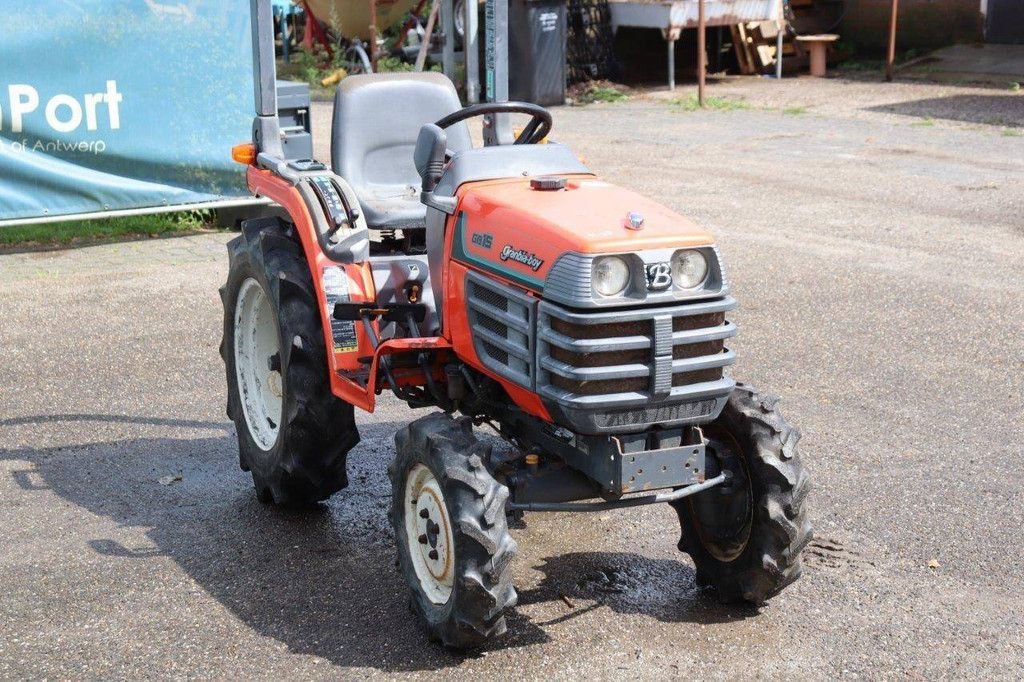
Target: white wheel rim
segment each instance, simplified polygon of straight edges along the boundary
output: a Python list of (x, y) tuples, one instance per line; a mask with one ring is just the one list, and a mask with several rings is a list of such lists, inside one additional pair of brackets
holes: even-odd
[(451, 595), (454, 578), (454, 546), (449, 515), (439, 483), (428, 467), (417, 463), (407, 475), (405, 490), (405, 525), (408, 548), (420, 587), (430, 601), (438, 606), (447, 603)]
[(262, 287), (255, 279), (250, 278), (243, 282), (237, 299), (234, 318), (234, 358), (239, 395), (249, 433), (256, 445), (264, 451), (270, 450), (276, 442), (282, 418), (283, 406), (283, 387), (280, 369), (280, 343), (272, 307)]

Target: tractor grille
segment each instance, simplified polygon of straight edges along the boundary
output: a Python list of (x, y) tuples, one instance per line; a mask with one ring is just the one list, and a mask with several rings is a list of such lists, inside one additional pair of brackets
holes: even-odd
[(576, 313), (548, 303), (541, 303), (540, 312), (538, 387), (550, 386), (559, 398), (633, 395), (650, 399), (674, 397), (685, 392), (688, 387), (723, 380), (723, 369), (734, 361), (734, 353), (725, 348), (725, 340), (736, 333), (735, 325), (725, 320), (725, 311), (734, 307), (731, 297), (715, 301), (626, 311)]
[(468, 314), (473, 333), (474, 346), (477, 354), (483, 364), (500, 375), (508, 378), (521, 385), (532, 388), (534, 377), (534, 333), (535, 301), (511, 288), (470, 271), (466, 283)]
[(736, 327), (724, 317), (736, 304), (728, 295), (713, 300), (619, 310), (576, 311), (529, 295), (470, 270), (465, 279), (467, 310), (475, 353), (484, 367), (498, 375), (540, 395), (557, 423), (584, 434), (630, 432), (660, 424), (699, 423), (715, 418), (735, 384), (722, 373), (734, 361), (734, 353), (724, 345), (736, 333)]

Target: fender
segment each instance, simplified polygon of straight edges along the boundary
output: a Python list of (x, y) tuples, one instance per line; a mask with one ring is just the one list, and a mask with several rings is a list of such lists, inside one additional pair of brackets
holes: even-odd
[[(330, 259), (322, 250), (308, 206), (295, 185), (265, 170), (250, 165), (247, 171), (248, 186), (255, 195), (267, 197), (284, 208), (293, 222), (305, 255), (315, 289), (324, 337), (325, 349), (336, 348), (332, 332), (333, 312), (327, 309), (325, 296), (324, 273), (326, 268), (342, 268), (348, 279), (350, 299), (354, 302), (373, 302), (376, 298), (376, 290), (369, 263), (340, 264)], [(383, 343), (375, 351), (364, 327), (356, 324), (357, 350), (328, 352), (331, 391), (339, 398), (367, 412), (372, 412), (375, 407), (375, 397), (378, 392), (376, 377), (380, 355), (437, 347), (431, 339), (390, 341)], [(349, 377), (355, 372), (369, 369), (369, 379), (365, 385)], [(359, 358), (372, 358), (369, 368)], [(424, 345), (418, 345), (413, 341), (422, 341)]]

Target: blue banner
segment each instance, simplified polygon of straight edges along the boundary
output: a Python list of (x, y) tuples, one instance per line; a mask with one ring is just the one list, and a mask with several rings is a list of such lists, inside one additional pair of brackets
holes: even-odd
[(230, 160), (231, 146), (249, 139), (254, 107), (249, 0), (35, 0), (7, 8), (0, 47), (0, 221), (133, 209), (192, 205), (248, 196), (242, 167)]

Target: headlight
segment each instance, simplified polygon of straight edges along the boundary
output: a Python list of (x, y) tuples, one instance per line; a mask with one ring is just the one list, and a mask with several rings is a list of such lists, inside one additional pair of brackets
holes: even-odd
[(592, 271), (592, 285), (595, 293), (604, 297), (613, 297), (622, 294), (630, 283), (630, 269), (625, 260), (619, 257), (612, 256), (597, 259), (593, 262)]
[(708, 263), (706, 258), (702, 253), (692, 250), (683, 250), (675, 253), (672, 258), (672, 266), (673, 282), (677, 288), (688, 289), (693, 289), (704, 283), (708, 273)]

